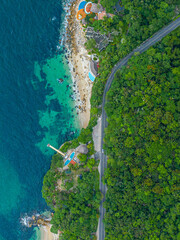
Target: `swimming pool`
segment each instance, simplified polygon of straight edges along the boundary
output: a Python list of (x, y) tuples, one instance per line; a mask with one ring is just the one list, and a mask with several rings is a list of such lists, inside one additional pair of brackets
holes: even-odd
[(68, 159), (68, 161), (67, 159), (64, 165), (67, 166), (70, 162), (71, 160)]
[(71, 160), (72, 160), (75, 154), (75, 152), (73, 152), (72, 154), (71, 152), (70, 159)]
[(82, 1), (79, 5), (78, 10), (83, 9), (84, 9), (84, 8), (87, 3), (86, 1)]
[(89, 73), (89, 77), (92, 82), (94, 82), (95, 78), (91, 73), (90, 71)]
[(71, 161), (74, 157), (75, 153), (76, 152), (72, 152), (69, 159), (67, 159), (64, 165), (65, 166), (67, 166)]

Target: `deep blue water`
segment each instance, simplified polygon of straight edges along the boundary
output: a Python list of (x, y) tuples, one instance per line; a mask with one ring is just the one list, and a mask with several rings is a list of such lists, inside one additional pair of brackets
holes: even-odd
[[(57, 53), (57, 46), (59, 39), (59, 29), (62, 23), (62, 2), (58, 0), (1, 0), (0, 13), (0, 143), (0, 240), (29, 240), (34, 230), (23, 227), (20, 223), (20, 218), (26, 214), (30, 215), (35, 211), (39, 212), (44, 211), (47, 207), (45, 202), (42, 198), (41, 192), (43, 177), (50, 165), (50, 161), (53, 151), (47, 149), (46, 144), (51, 143), (57, 147), (66, 140), (71, 139), (74, 135), (78, 134), (78, 125), (74, 126), (75, 119), (73, 109), (73, 102), (68, 98), (72, 91), (68, 86), (71, 80), (63, 53)], [(56, 80), (56, 76), (67, 79), (61, 86)], [(51, 67), (55, 61), (60, 63), (60, 71)], [(37, 71), (34, 66), (38, 67), (41, 78), (37, 76)], [(57, 98), (56, 95), (62, 90), (62, 97)]]

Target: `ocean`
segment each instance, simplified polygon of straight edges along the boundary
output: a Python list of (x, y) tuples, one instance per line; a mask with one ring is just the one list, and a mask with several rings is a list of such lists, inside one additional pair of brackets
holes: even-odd
[[(36, 239), (33, 228), (27, 228), (20, 223), (20, 219), (27, 214), (31, 216), (34, 213), (40, 213), (48, 209), (41, 193), (43, 178), (50, 166), (51, 157), (54, 152), (46, 147), (48, 143), (57, 148), (64, 142), (78, 136), (80, 128), (73, 98), (72, 81), (65, 54), (65, 51), (61, 44), (65, 12), (63, 8), (64, 3), (60, 0), (1, 0), (0, 15), (0, 104), (0, 213), (0, 240), (21, 240)], [(60, 78), (63, 82), (58, 81)]]

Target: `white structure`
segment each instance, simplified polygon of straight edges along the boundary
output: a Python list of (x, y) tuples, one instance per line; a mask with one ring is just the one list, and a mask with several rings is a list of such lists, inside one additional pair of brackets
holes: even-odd
[(102, 5), (94, 3), (92, 3), (91, 12), (96, 13), (102, 12), (104, 9), (102, 6)]
[(96, 14), (101, 12), (105, 10), (102, 6), (102, 5), (90, 2), (87, 2), (87, 3), (84, 8), (84, 10), (86, 14), (90, 14), (91, 12), (96, 13)]
[(91, 81), (94, 82), (94, 81), (98, 74), (98, 71), (97, 62), (96, 62), (92, 60), (91, 60), (89, 64), (89, 74), (88, 74)]
[(64, 157), (65, 157), (65, 154), (59, 150), (55, 148), (49, 144), (47, 144), (47, 147), (49, 147), (55, 151), (60, 154)]
[(85, 5), (84, 10), (86, 14), (90, 14), (91, 11), (90, 11), (92, 4), (92, 2), (89, 2)]

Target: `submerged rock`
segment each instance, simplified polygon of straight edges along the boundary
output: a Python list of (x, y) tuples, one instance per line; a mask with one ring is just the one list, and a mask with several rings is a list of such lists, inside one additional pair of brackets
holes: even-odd
[(63, 83), (64, 80), (61, 78), (60, 78), (56, 80), (60, 83)]

